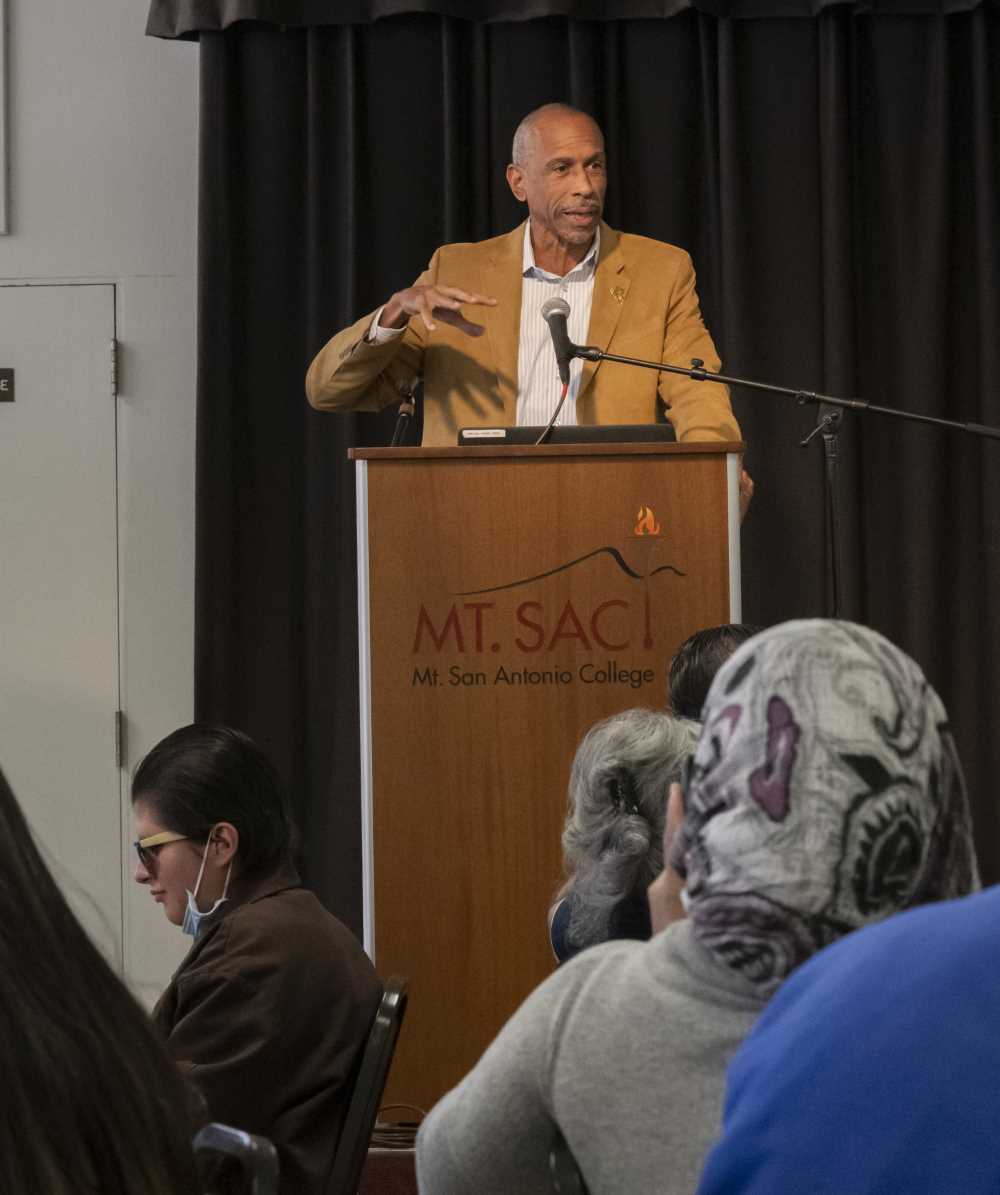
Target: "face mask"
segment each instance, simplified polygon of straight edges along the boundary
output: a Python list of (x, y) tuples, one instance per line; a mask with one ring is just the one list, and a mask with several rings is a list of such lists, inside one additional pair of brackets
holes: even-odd
[(228, 887), (232, 868), (231, 858), (224, 885), (224, 890), (222, 895), (209, 910), (203, 912), (197, 908), (197, 895), (203, 875), (208, 852), (208, 844), (206, 844), (194, 891), (187, 890), (187, 904), (181, 928), (183, 933), (197, 939), (201, 931), (204, 922), (215, 914), (227, 900)]

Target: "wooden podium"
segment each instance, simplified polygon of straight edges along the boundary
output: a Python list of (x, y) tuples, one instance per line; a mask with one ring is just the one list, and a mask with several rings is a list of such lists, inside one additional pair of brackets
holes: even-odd
[(612, 444), (576, 446), (352, 450), (357, 476), (364, 915), (365, 945), (381, 974), (409, 977), (410, 1007), (385, 1099), (429, 1107), (467, 1072), (523, 998), (553, 969), (545, 918), (562, 873), (560, 841), (570, 764), (581, 735), (603, 716), (635, 706), (665, 707), (667, 667), (677, 644), (701, 627), (740, 620), (738, 484), (740, 444)]

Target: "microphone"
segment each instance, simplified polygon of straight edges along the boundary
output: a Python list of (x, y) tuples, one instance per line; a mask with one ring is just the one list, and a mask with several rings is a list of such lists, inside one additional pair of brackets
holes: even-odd
[(575, 354), (575, 348), (569, 340), (567, 329), (567, 318), (570, 313), (570, 307), (564, 299), (557, 297), (549, 298), (542, 306), (541, 315), (548, 324), (553, 343), (560, 379), (563, 385), (569, 385), (569, 364)]

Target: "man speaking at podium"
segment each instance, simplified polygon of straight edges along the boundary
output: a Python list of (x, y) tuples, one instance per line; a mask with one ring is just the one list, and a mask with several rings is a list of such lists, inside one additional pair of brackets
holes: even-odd
[[(568, 306), (568, 339), (618, 354), (690, 367), (692, 358), (700, 358), (709, 371), (719, 370), (720, 362), (700, 313), (692, 264), (687, 252), (663, 242), (612, 230), (601, 219), (607, 182), (604, 139), (593, 118), (564, 104), (548, 104), (524, 117), (516, 132), (506, 177), (515, 197), (528, 206), (528, 220), (510, 233), (478, 243), (444, 245), (414, 285), (393, 295), (380, 309), (335, 335), (313, 359), (305, 383), (310, 404), (321, 410), (378, 410), (400, 399), (400, 389), (418, 376), (424, 377), (424, 445), (455, 445), (460, 428), (481, 426), (546, 425), (556, 409), (562, 389), (552, 337), (541, 309), (548, 299), (562, 298)], [(634, 424), (655, 422), (661, 403), (679, 440), (736, 441), (741, 438), (725, 386), (608, 362), (599, 363), (571, 360), (568, 391), (558, 424)]]

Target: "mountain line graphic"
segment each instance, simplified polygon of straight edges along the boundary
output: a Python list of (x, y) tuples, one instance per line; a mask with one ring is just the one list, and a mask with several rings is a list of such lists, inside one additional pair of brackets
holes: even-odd
[(687, 576), (684, 572), (673, 565), (669, 564), (659, 566), (647, 574), (641, 574), (631, 567), (616, 548), (609, 546), (602, 546), (575, 559), (538, 574), (499, 585), (455, 593), (449, 596), (475, 596), (503, 591), (530, 584), (568, 570), (586, 561), (603, 554), (611, 557), (623, 573), (635, 580), (647, 580), (664, 571), (669, 571), (680, 577)]

